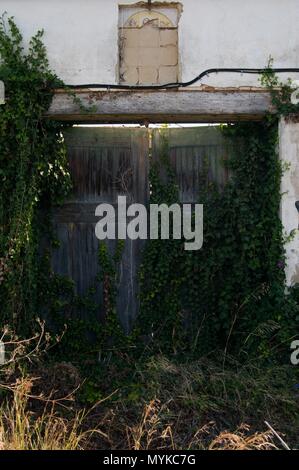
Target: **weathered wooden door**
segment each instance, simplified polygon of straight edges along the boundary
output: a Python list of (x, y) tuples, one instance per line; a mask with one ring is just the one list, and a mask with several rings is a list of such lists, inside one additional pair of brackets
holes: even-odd
[(176, 180), (179, 188), (180, 200), (181, 203), (194, 203), (198, 201), (200, 186), (204, 177), (206, 183), (214, 183), (219, 188), (223, 188), (229, 177), (229, 172), (227, 168), (226, 161), (232, 149), (232, 145), (224, 137), (218, 126), (203, 126), (201, 127), (180, 128), (158, 129), (154, 129), (153, 134), (153, 160), (159, 160), (160, 151), (162, 144), (162, 138), (166, 138), (169, 146), (169, 159), (176, 176)]
[[(138, 128), (103, 128), (73, 127), (65, 134), (68, 156), (73, 185), (72, 195), (69, 199), (61, 208), (56, 210), (54, 216), (54, 227), (57, 232), (60, 245), (52, 254), (52, 265), (55, 272), (73, 279), (76, 293), (80, 295), (85, 295), (92, 286), (96, 287), (95, 299), (99, 306), (99, 316), (101, 316), (103, 298), (101, 285), (95, 281), (99, 269), (98, 252), (99, 241), (95, 234), (95, 224), (100, 219), (95, 217), (95, 208), (101, 203), (109, 203), (115, 206), (119, 195), (127, 195), (127, 203), (136, 202), (146, 204), (148, 200), (148, 130)], [(137, 273), (140, 256), (141, 244), (139, 240), (134, 241), (126, 240), (119, 269), (117, 308), (122, 325), (128, 331), (138, 309), (137, 282)], [(114, 250), (116, 243), (113, 239), (106, 242), (111, 254)]]
[[(99, 203), (109, 203), (115, 206), (119, 195), (127, 195), (127, 203), (138, 202), (146, 205), (149, 199), (148, 163), (150, 151), (149, 147), (148, 130), (143, 128), (99, 128), (77, 127), (69, 130), (65, 135), (71, 174), (73, 183), (73, 194), (61, 208), (56, 210), (54, 216), (54, 225), (61, 245), (52, 253), (52, 265), (55, 272), (73, 279), (77, 295), (85, 295), (91, 287), (95, 287), (95, 299), (99, 306), (99, 319), (103, 313), (103, 286), (95, 280), (99, 270), (98, 255), (99, 242), (95, 235), (95, 225), (98, 220), (95, 216), (95, 209)], [(201, 170), (206, 166), (209, 180), (223, 186), (229, 177), (224, 163), (230, 148), (217, 127), (196, 127), (194, 128), (169, 128), (166, 133), (169, 142), (170, 162), (175, 172), (180, 191), (180, 202), (197, 202), (198, 196)], [(144, 242), (139, 240), (126, 240), (119, 269), (117, 304), (118, 315), (125, 330), (129, 330), (138, 312), (138, 292), (137, 273)], [(154, 159), (159, 160), (161, 140), (161, 131), (155, 128), (152, 132), (152, 154)], [(113, 239), (107, 242), (109, 252), (113, 253), (116, 243)]]

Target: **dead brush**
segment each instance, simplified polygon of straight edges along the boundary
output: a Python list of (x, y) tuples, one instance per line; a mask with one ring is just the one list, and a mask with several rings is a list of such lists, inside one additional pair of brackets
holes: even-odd
[(174, 449), (175, 447), (172, 434), (172, 430), (170, 425), (162, 425), (161, 417), (160, 416), (168, 405), (162, 405), (158, 399), (154, 399), (145, 405), (140, 422), (134, 426), (127, 426), (126, 430), (127, 436), (128, 448), (134, 450), (147, 450), (157, 448), (161, 449), (163, 448)]
[(208, 450), (238, 450), (242, 451), (247, 450), (279, 450), (273, 442), (273, 434), (270, 432), (272, 431), (260, 433), (256, 432), (253, 434), (248, 434), (250, 427), (246, 425), (242, 425), (235, 433), (227, 432), (225, 431), (220, 433), (211, 443), (208, 448)]
[[(30, 364), (51, 348), (50, 338), (44, 329), (44, 323), (39, 321), (40, 332), (28, 339), (21, 340), (6, 328), (1, 339), (7, 338), (3, 345), (9, 346), (9, 357), (0, 367), (0, 390), (7, 394), (6, 398), (2, 400), (0, 407), (0, 450), (80, 450), (87, 447), (94, 435), (100, 435), (103, 440), (110, 442), (108, 436), (99, 429), (101, 421), (94, 427), (86, 426), (89, 416), (98, 405), (107, 399), (106, 398), (98, 402), (89, 410), (84, 409), (74, 410), (69, 405), (74, 405), (75, 400), (74, 396), (80, 385), (78, 375), (75, 368), (66, 363), (57, 364), (52, 371), (52, 383), (49, 375), (44, 377), (47, 384), (46, 391), (38, 387), (41, 377), (34, 377), (28, 374), (24, 377), (22, 365), (25, 361)], [(57, 395), (55, 384), (59, 378), (58, 388), (60, 393)], [(61, 337), (55, 337), (55, 343), (59, 341)]]
[(160, 402), (157, 400), (152, 400), (149, 404), (145, 405), (143, 413), (140, 421), (136, 426), (127, 427), (127, 433), (128, 445), (129, 449), (138, 450), (145, 450), (149, 449), (153, 441), (157, 435), (157, 428), (160, 421), (158, 416), (159, 412)]
[[(42, 412), (38, 414), (31, 411), (27, 401), (31, 398), (30, 391), (32, 387), (33, 381), (29, 379), (21, 379), (13, 389), (13, 400), (5, 402), (0, 408), (0, 450), (82, 450), (88, 446), (92, 437), (96, 434), (109, 441), (108, 436), (97, 428), (83, 430), (85, 422), (91, 410), (86, 411), (85, 409), (73, 413), (72, 417), (64, 417), (57, 413), (57, 401), (43, 398), (45, 405)], [(32, 397), (39, 400), (42, 397)]]

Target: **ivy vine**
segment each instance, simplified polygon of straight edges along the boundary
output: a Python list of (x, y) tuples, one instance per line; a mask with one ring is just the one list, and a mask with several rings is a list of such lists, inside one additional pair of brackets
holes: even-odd
[(43, 31), (39, 31), (31, 40), (26, 54), (23, 48), (22, 36), (13, 19), (5, 16), (0, 19), (0, 77), (5, 82), (6, 104), (1, 107), (0, 120), (0, 260), (1, 277), (0, 284), (1, 308), (1, 320), (8, 322), (16, 328), (29, 329), (33, 319), (38, 315), (38, 303), (43, 287), (40, 282), (40, 240), (47, 221), (46, 215), (51, 206), (60, 203), (70, 190), (71, 184), (65, 149), (62, 137), (62, 131), (65, 126), (58, 122), (43, 119), (43, 115), (50, 105), (53, 94), (52, 88), (62, 83), (49, 69), (45, 48), (42, 42)]
[[(82, 353), (112, 348), (128, 347), (142, 339), (138, 344), (144, 347), (144, 337), (153, 350), (200, 354), (219, 349), (243, 353), (256, 349), (266, 355), (268, 341), (285, 340), (294, 329), (298, 310), (297, 291), (286, 297), (284, 273), (285, 257), (281, 222), (279, 217), (281, 165), (277, 156), (277, 117), (298, 114), (298, 106), (290, 105), (291, 83), (281, 84), (272, 72), (270, 63), (261, 82), (270, 89), (275, 112), (260, 123), (241, 123), (223, 126), (223, 133), (236, 144), (229, 160), (232, 176), (224, 189), (207, 186), (203, 174), (199, 202), (204, 204), (204, 247), (197, 252), (185, 252), (182, 240), (151, 240), (146, 244), (140, 274), (140, 312), (137, 329), (127, 338), (122, 331), (116, 313), (117, 267), (122, 255), (122, 245), (118, 245), (113, 257), (109, 254), (105, 245), (99, 246), (99, 274), (91, 291), (82, 299), (75, 295), (72, 281), (58, 276), (51, 272), (49, 253), (43, 253), (41, 246), (45, 234), (51, 235), (51, 208), (62, 202), (72, 188), (63, 138), (63, 131), (67, 124), (42, 118), (51, 103), (54, 87), (64, 85), (49, 68), (41, 30), (32, 38), (27, 53), (23, 48), (22, 36), (13, 19), (2, 17), (0, 21), (0, 78), (6, 82), (6, 103), (0, 111), (0, 279), (1, 323), (7, 322), (22, 333), (31, 329), (36, 317), (46, 313), (49, 325), (55, 330), (68, 323), (69, 331), (64, 351)], [(159, 164), (152, 162), (150, 171), (151, 203), (178, 203), (179, 194), (174, 172), (170, 166), (168, 142), (164, 137)], [(104, 323), (96, 321), (98, 305), (93, 299), (97, 282), (103, 286)], [(77, 307), (90, 312), (88, 320), (74, 317), (72, 313)], [(167, 177), (166, 183), (159, 177), (162, 170)], [(50, 241), (56, 243), (54, 234)], [(261, 335), (267, 338), (261, 342)]]
[[(204, 246), (197, 252), (185, 252), (181, 242), (160, 240), (148, 241), (140, 274), (141, 286), (141, 314), (139, 318), (140, 329), (152, 339), (153, 348), (166, 351), (188, 351), (197, 354), (205, 354), (210, 351), (223, 350), (241, 354), (259, 350), (266, 356), (272, 341), (278, 342), (286, 340), (296, 331), (298, 308), (293, 295), (285, 295), (285, 260), (283, 230), (279, 215), (280, 197), (280, 182), (283, 170), (277, 154), (278, 134), (278, 117), (299, 111), (290, 102), (290, 95), (293, 90), (291, 83), (280, 84), (269, 67), (262, 78), (262, 82), (270, 89), (276, 112), (259, 123), (239, 123), (222, 126), (223, 135), (234, 143), (234, 149), (231, 153), (228, 163), (232, 176), (223, 190), (206, 184), (205, 175), (202, 174), (199, 203), (204, 204)], [(160, 169), (155, 165), (151, 169), (152, 202), (179, 203), (174, 176), (169, 168), (167, 143), (165, 139), (161, 150)], [(167, 184), (162, 185), (158, 174), (166, 172), (168, 176)]]

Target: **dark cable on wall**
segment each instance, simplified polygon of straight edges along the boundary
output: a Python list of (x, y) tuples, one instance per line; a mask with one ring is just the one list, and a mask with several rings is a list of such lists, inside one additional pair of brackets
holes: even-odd
[(71, 89), (81, 89), (102, 88), (111, 89), (134, 90), (156, 90), (177, 88), (190, 86), (202, 80), (206, 76), (216, 73), (227, 73), (250, 74), (261, 74), (269, 72), (280, 73), (299, 73), (299, 68), (273, 68), (269, 69), (265, 68), (212, 68), (204, 71), (197, 76), (193, 79), (189, 81), (185, 82), (178, 82), (168, 83), (161, 85), (135, 85), (113, 84), (99, 84), (95, 83), (91, 84), (71, 85), (65, 85)]

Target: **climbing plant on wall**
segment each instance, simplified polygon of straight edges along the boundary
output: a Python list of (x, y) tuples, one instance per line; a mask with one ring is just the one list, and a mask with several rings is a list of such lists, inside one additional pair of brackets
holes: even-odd
[[(0, 21), (0, 78), (5, 82), (6, 102), (0, 113), (0, 273), (1, 324), (8, 323), (22, 333), (31, 333), (35, 317), (42, 316), (47, 319), (47, 328), (58, 334), (67, 326), (65, 335), (67, 346), (60, 349), (71, 354), (97, 350), (105, 344), (113, 345), (112, 336), (121, 344), (124, 336), (118, 323), (115, 308), (115, 287), (118, 257), (123, 253), (119, 245), (112, 260), (103, 244), (99, 248), (99, 273), (94, 283), (103, 284), (105, 327), (99, 323), (96, 313), (99, 306), (94, 300), (94, 287), (83, 297), (76, 296), (72, 280), (57, 275), (51, 271), (50, 251), (55, 248), (57, 241), (51, 225), (51, 209), (64, 201), (71, 188), (71, 183), (62, 131), (69, 125), (53, 120), (47, 120), (43, 117), (52, 101), (54, 87), (67, 87), (50, 71), (45, 48), (42, 42), (43, 31), (39, 31), (31, 40), (26, 53), (23, 48), (23, 38), (13, 19), (3, 16)], [(88, 312), (84, 319), (75, 314), (81, 310)], [(78, 105), (82, 104), (72, 95)]]
[[(254, 343), (259, 334), (285, 332), (291, 316), (295, 317), (284, 291), (284, 265), (283, 232), (279, 216), (281, 167), (277, 153), (277, 119), (266, 120), (260, 123), (240, 123), (223, 127), (222, 132), (236, 144), (228, 162), (232, 176), (223, 191), (205, 184), (204, 174), (202, 180), (199, 202), (204, 204), (204, 242), (202, 250), (190, 252), (183, 251), (183, 243), (173, 240), (156, 240), (148, 242), (141, 271), (141, 307), (140, 326), (154, 341), (159, 349), (162, 343), (165, 350), (191, 350), (203, 353), (211, 350), (220, 349), (240, 350), (244, 345), (248, 347)], [(178, 194), (175, 190), (175, 179), (169, 168), (167, 144), (165, 140), (161, 153), (161, 166), (168, 168), (168, 184), (161, 185), (159, 170), (155, 165), (151, 170), (152, 202), (178, 202)]]
[[(284, 256), (282, 230), (279, 214), (281, 166), (277, 157), (277, 116), (297, 111), (289, 106), (288, 98), (291, 88), (289, 84), (276, 90), (278, 83), (274, 75), (268, 70), (263, 82), (270, 88), (277, 111), (275, 116), (260, 123), (242, 123), (223, 127), (224, 134), (238, 144), (229, 161), (232, 172), (231, 179), (223, 191), (206, 186), (203, 174), (199, 202), (204, 203), (204, 246), (197, 252), (185, 252), (182, 240), (152, 240), (147, 243), (140, 272), (140, 298), (141, 310), (138, 322), (138, 331), (143, 341), (151, 342), (155, 349), (179, 352), (187, 350), (197, 354), (221, 348), (239, 351), (255, 343), (261, 332), (278, 333), (286, 338), (292, 326), (296, 312), (291, 296), (286, 296), (284, 289)], [(0, 110), (0, 280), (1, 322), (12, 324), (21, 331), (30, 330), (34, 318), (42, 313), (45, 306), (52, 316), (51, 321), (61, 327), (66, 320), (66, 313), (79, 303), (82, 308), (94, 312), (97, 307), (89, 298), (79, 299), (75, 296), (71, 281), (52, 275), (49, 261), (40, 248), (45, 234), (53, 241), (49, 221), (52, 206), (60, 203), (69, 192), (71, 185), (62, 133), (66, 124), (43, 119), (43, 114), (49, 108), (55, 85), (63, 86), (60, 80), (50, 71), (40, 30), (30, 42), (28, 51), (24, 52), (22, 37), (13, 20), (2, 18), (0, 22), (0, 77), (6, 85), (6, 103)], [(115, 312), (115, 282), (120, 251), (115, 252), (115, 259), (111, 259), (102, 245), (99, 251), (99, 263), (102, 267), (97, 281), (104, 285), (104, 304), (106, 312), (106, 326), (74, 319), (70, 319), (73, 349), (82, 352), (81, 340), (86, 329), (93, 329), (99, 349), (109, 343), (109, 335), (117, 334), (115, 345), (130, 345), (130, 340), (124, 342)], [(178, 189), (174, 174), (168, 161), (169, 149), (165, 139), (161, 151), (160, 163), (166, 171), (167, 183), (160, 179), (160, 165), (151, 165), (151, 202), (171, 204), (178, 201)], [(258, 348), (265, 346), (259, 341)]]
[(0, 267), (1, 323), (8, 322), (24, 329), (29, 329), (32, 319), (38, 315), (38, 301), (42, 292), (39, 247), (41, 236), (45, 229), (46, 220), (45, 215), (53, 204), (58, 204), (70, 190), (70, 177), (68, 172), (66, 154), (61, 132), (64, 126), (58, 122), (42, 119), (43, 114), (49, 107), (53, 93), (53, 87), (61, 83), (49, 69), (45, 48), (42, 42), (43, 31), (40, 31), (31, 39), (27, 53), (23, 48), (22, 36), (13, 19), (3, 16), (0, 21), (0, 77), (5, 83), (6, 102), (0, 110)]

